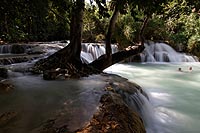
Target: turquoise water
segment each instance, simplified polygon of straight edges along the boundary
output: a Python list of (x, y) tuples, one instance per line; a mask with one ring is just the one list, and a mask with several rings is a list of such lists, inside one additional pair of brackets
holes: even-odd
[[(148, 133), (199, 133), (200, 131), (200, 69), (200, 63), (161, 63), (163, 64), (155, 63), (131, 63), (129, 64), (116, 64), (105, 70), (107, 72), (117, 74), (127, 78), (131, 81), (135, 82), (142, 86), (149, 96), (149, 102), (144, 105), (144, 113), (145, 113), (143, 118), (146, 124), (146, 128)], [(189, 72), (188, 68), (192, 66), (193, 70)], [(178, 71), (178, 67), (182, 68), (183, 72)]]

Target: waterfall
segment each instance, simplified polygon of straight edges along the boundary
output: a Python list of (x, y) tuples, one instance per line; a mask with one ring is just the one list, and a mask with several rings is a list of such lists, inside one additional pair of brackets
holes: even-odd
[(0, 65), (6, 65), (18, 63), (25, 62), (29, 62), (39, 58), (43, 58), (48, 56), (65, 47), (68, 43), (69, 42), (64, 43), (58, 42), (47, 42), (43, 43), (37, 42), (36, 43), (20, 44), (12, 44), (0, 45)]
[(34, 43), (28, 44), (30, 43), (26, 44), (12, 44), (0, 45), (0, 54), (20, 54), (24, 53), (31, 54), (36, 54), (40, 53), (40, 54), (45, 52), (46, 53), (53, 53), (65, 47), (68, 43), (51, 42), (48, 42), (44, 43)]
[[(8, 57), (4, 55), (12, 54), (13, 58), (19, 54), (24, 54), (23, 59), (25, 55), (29, 56), (30, 55), (42, 55), (46, 57), (50, 55), (63, 48), (69, 44), (69, 41), (65, 43), (61, 42), (51, 42), (37, 43), (39, 42), (28, 44), (14, 44), (0, 45), (0, 53), (1, 57), (0, 64), (10, 64), (15, 63), (15, 60), (12, 60), (10, 57), (8, 61), (2, 61), (2, 60), (5, 56), (6, 58)], [(196, 58), (192, 56), (177, 52), (171, 47), (168, 45), (164, 43), (160, 43), (148, 42), (149, 43), (145, 43), (145, 50), (141, 53), (139, 58), (137, 60), (143, 62), (197, 62), (198, 58), (196, 56)], [(86, 64), (90, 63), (100, 57), (101, 55), (105, 54), (105, 44), (103, 43), (82, 43), (82, 47), (81, 56), (82, 62), (86, 63)], [(118, 51), (118, 47), (115, 43), (111, 45), (112, 50), (112, 54)], [(129, 59), (129, 61), (136, 61), (135, 55), (134, 57)], [(27, 61), (25, 60), (21, 60), (20, 62), (23, 61)], [(22, 57), (17, 56), (20, 58)]]
[(188, 55), (184, 54), (186, 53), (181, 53), (177, 52), (171, 47), (168, 45), (164, 43), (160, 43), (148, 42), (149, 43), (145, 43), (145, 50), (140, 54), (142, 63), (143, 62), (197, 62), (198, 60), (198, 59), (192, 56)]
[[(22, 62), (27, 61), (27, 58), (25, 61), (24, 56), (37, 55), (42, 55), (46, 57), (50, 55), (63, 48), (69, 44), (69, 41), (64, 43), (58, 41), (56, 42), (45, 42), (43, 43), (39, 42), (28, 44), (14, 44), (0, 45), (0, 64), (3, 65), (4, 65)], [(81, 56), (82, 62), (86, 63), (87, 64), (93, 61), (102, 55), (105, 54), (105, 44), (101, 43), (82, 43), (82, 47)], [(112, 44), (111, 46), (112, 50), (112, 53), (114, 53), (118, 51), (118, 47), (116, 44)], [(12, 59), (16, 57), (17, 55), (18, 61), (16, 62), (16, 59)], [(20, 50), (20, 54), (24, 54), (23, 56), (19, 56), (19, 52)], [(23, 57), (23, 60), (19, 58)]]
[[(132, 85), (133, 84), (134, 84), (135, 79), (133, 80), (128, 80), (131, 81), (131, 84), (126, 84), (124, 85), (125, 89), (119, 85), (116, 88), (118, 89), (114, 90), (119, 94), (120, 94), (123, 99), (123, 100), (128, 106), (131, 109), (137, 112), (138, 112), (144, 123), (147, 133), (160, 133), (159, 127), (155, 124), (157, 120), (157, 116), (155, 114), (154, 109), (151, 103), (152, 97), (149, 97), (149, 93), (142, 87), (136, 85), (138, 84)], [(128, 67), (124, 67), (124, 64), (116, 64), (104, 70), (104, 72), (109, 73), (120, 75), (120, 76), (128, 78), (129, 76), (132, 77), (132, 72), (134, 69)], [(135, 86), (138, 89), (137, 92), (133, 92), (132, 90)], [(120, 83), (124, 83), (125, 82), (121, 80)], [(126, 72), (128, 73), (123, 73)], [(116, 87), (112, 87), (114, 88)], [(115, 83), (114, 84), (115, 86)]]
[(152, 106), (146, 97), (139, 92), (138, 93), (127, 96), (128, 99), (125, 100), (126, 102), (129, 106), (130, 107), (134, 109), (136, 108), (140, 114), (141, 118), (142, 118), (146, 129), (148, 133), (154, 133), (156, 131), (157, 133), (158, 128), (156, 127), (155, 120), (156, 116), (155, 115), (154, 110)]
[[(82, 43), (82, 48), (81, 57), (83, 62), (88, 64), (89, 63), (93, 61), (102, 55), (105, 54), (105, 44), (99, 43)], [(118, 50), (118, 46), (116, 44), (112, 44), (111, 46), (112, 52), (113, 53), (117, 52)]]
[(11, 47), (13, 46), (9, 45), (0, 45), (0, 54), (11, 53)]
[(142, 93), (139, 91), (135, 92), (137, 93), (132, 93), (130, 92), (131, 88), (127, 88), (127, 90), (123, 90), (122, 87), (120, 90), (119, 88), (116, 92), (121, 95), (123, 99), (128, 106), (129, 107), (135, 111), (138, 112), (144, 123), (146, 129), (148, 133), (153, 133), (158, 130), (155, 124), (155, 119), (156, 117), (153, 108), (148, 99), (148, 95), (143, 91)]
[[(145, 50), (140, 54), (141, 62), (198, 62), (198, 58), (193, 56), (182, 53), (176, 52), (173, 48), (168, 45), (164, 43), (161, 43), (149, 42), (144, 44), (145, 46)], [(104, 44), (92, 43), (83, 43), (82, 46), (82, 51), (81, 53), (82, 61), (86, 63), (89, 63), (96, 59), (100, 56), (104, 54), (105, 54), (105, 46)], [(118, 49), (117, 45), (113, 44), (112, 47), (112, 53), (114, 53), (118, 51)], [(134, 56), (132, 60), (132, 58), (128, 61), (131, 61), (135, 59)]]

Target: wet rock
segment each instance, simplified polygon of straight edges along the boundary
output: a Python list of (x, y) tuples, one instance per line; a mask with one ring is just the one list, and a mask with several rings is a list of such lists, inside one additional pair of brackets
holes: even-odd
[(20, 54), (25, 53), (25, 47), (22, 45), (17, 44), (13, 44), (12, 46), (11, 53), (16, 54)]
[(33, 133), (70, 133), (68, 130), (68, 129), (67, 125), (63, 124), (64, 125), (60, 124), (60, 125), (56, 123), (60, 123), (58, 121), (58, 119), (54, 118), (56, 119), (50, 119), (44, 122), (40, 127), (35, 129), (30, 132)]
[(8, 70), (5, 68), (0, 67), (0, 78), (8, 78)]
[(47, 70), (43, 72), (43, 79), (45, 80), (49, 80), (62, 79), (62, 78), (65, 79), (68, 77), (69, 77), (68, 70), (67, 69), (63, 69), (57, 68), (58, 69)]
[(7, 93), (13, 90), (14, 88), (14, 86), (7, 80), (1, 80), (0, 83), (0, 94), (5, 93)]
[(0, 114), (0, 127), (7, 125), (7, 124), (15, 119), (17, 115), (17, 112), (7, 112)]
[[(145, 91), (143, 91), (142, 87), (137, 84), (133, 82), (127, 81), (129, 80), (125, 78), (118, 75), (112, 74), (101, 74), (104, 76), (108, 76), (107, 80), (105, 81), (108, 82), (108, 83), (105, 89), (106, 91), (110, 91), (115, 92), (121, 95), (123, 99), (123, 97), (127, 97), (123, 95), (127, 94), (129, 95), (134, 94), (139, 92), (140, 93), (148, 99), (149, 99), (148, 96)], [(111, 75), (113, 76), (110, 76)]]
[(94, 114), (92, 118), (88, 123), (88, 124), (81, 129), (76, 132), (79, 133), (144, 133), (146, 132), (145, 129), (144, 125), (141, 119), (138, 114), (130, 109), (124, 102), (119, 94), (113, 93), (109, 93), (111, 94), (104, 94), (101, 98), (100, 103), (101, 101), (101, 106), (99, 107), (99, 111), (98, 111)]
[(25, 53), (30, 54), (44, 54), (46, 51), (39, 46), (37, 46), (35, 47), (30, 49)]

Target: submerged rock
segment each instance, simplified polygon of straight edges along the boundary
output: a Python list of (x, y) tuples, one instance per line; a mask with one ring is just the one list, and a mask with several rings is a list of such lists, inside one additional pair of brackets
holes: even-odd
[(0, 94), (3, 93), (7, 93), (13, 90), (14, 88), (14, 86), (7, 80), (1, 80), (0, 83)]
[(68, 130), (68, 129), (67, 125), (58, 125), (57, 123), (57, 119), (51, 119), (47, 120), (46, 122), (44, 122), (42, 126), (38, 128), (31, 131), (31, 133), (70, 133)]
[(16, 112), (6, 112), (1, 114), (0, 115), (0, 127), (4, 126), (10, 122), (14, 119), (16, 118), (17, 114)]
[(144, 133), (146, 132), (145, 129), (144, 125), (141, 119), (138, 114), (130, 109), (124, 102), (119, 94), (115, 93), (112, 93), (108, 94), (104, 94), (101, 98), (100, 102), (101, 104), (98, 111), (94, 114), (92, 118), (86, 126), (81, 129), (76, 132), (78, 133)]

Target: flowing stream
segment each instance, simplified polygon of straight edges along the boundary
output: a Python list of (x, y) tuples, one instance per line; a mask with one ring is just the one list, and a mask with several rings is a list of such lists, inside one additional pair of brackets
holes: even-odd
[[(147, 133), (199, 133), (200, 131), (200, 85), (200, 63), (131, 63), (127, 64), (117, 64), (110, 67), (105, 70), (107, 72), (117, 74), (127, 78), (131, 81), (135, 82), (142, 86), (148, 94), (149, 100), (144, 107), (143, 118), (146, 123)], [(189, 71), (188, 67), (193, 66), (193, 71)], [(179, 66), (182, 68), (183, 72), (178, 71)]]
[[(198, 60), (190, 56), (174, 51), (172, 48), (162, 43), (146, 45), (146, 48), (144, 52), (141, 56), (142, 61), (153, 62), (151, 63), (136, 63), (116, 64), (106, 69), (105, 72), (116, 74), (120, 75), (138, 84), (144, 88), (149, 97), (149, 101), (141, 96), (136, 96), (132, 98), (138, 101), (138, 105), (142, 105), (140, 112), (145, 124), (148, 133), (200, 133), (200, 83), (200, 63), (194, 61)], [(60, 124), (64, 121), (68, 121), (67, 125), (70, 131), (73, 131), (88, 121), (94, 112), (96, 111), (100, 96), (104, 93), (103, 89), (107, 83), (108, 79), (99, 75), (95, 75), (79, 80), (69, 80), (65, 81), (61, 80), (51, 81), (46, 81), (42, 80), (42, 76), (31, 75), (27, 73), (21, 73), (31, 66), (32, 62), (26, 62), (24, 63), (14, 64), (6, 66), (10, 71), (9, 72), (10, 81), (15, 87), (15, 89), (9, 93), (1, 94), (0, 97), (0, 115), (5, 112), (15, 112), (18, 114), (11, 121), (7, 121), (6, 124), (0, 122), (0, 132), (5, 133), (20, 133), (34, 131), (30, 133), (35, 133), (37, 128), (48, 119), (62, 118)], [(105, 47), (101, 44), (82, 44), (82, 60), (86, 63), (90, 63), (101, 55), (105, 53)], [(40, 46), (38, 43), (31, 52), (42, 53), (41, 48), (44, 47), (45, 53), (41, 56), (46, 56), (51, 54), (67, 45), (68, 44), (43, 44)], [(3, 58), (10, 56), (11, 46), (7, 45), (0, 47), (0, 53)], [(117, 45), (112, 45), (112, 51), (113, 53), (117, 51)], [(132, 103), (127, 100), (127, 104), (131, 107)], [(173, 61), (170, 63), (162, 63), (162, 61)], [(189, 67), (193, 67), (193, 71), (189, 71)], [(29, 48), (31, 47), (25, 47), (25, 53)], [(180, 61), (185, 61), (191, 63), (184, 63)], [(182, 69), (182, 71), (178, 71), (178, 67)], [(57, 118), (50, 118), (54, 116)], [(17, 54), (11, 55), (16, 56)]]

